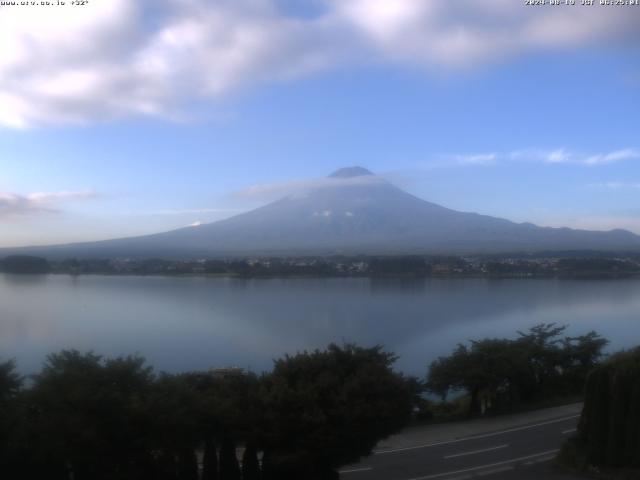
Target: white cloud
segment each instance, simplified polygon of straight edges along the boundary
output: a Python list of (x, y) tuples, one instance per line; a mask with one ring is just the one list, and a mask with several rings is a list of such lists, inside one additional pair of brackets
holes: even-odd
[(368, 185), (385, 182), (381, 177), (374, 175), (366, 175), (348, 178), (336, 178), (330, 177), (306, 180), (298, 180), (287, 182), (279, 182), (275, 183), (254, 185), (231, 194), (234, 198), (260, 201), (267, 200), (271, 200), (288, 196), (304, 196), (308, 191), (326, 188), (336, 188), (349, 186)]
[(640, 159), (640, 151), (628, 148), (626, 149), (618, 150), (605, 153), (592, 154), (588, 155), (577, 153), (568, 152), (563, 149), (555, 150), (546, 154), (546, 161), (549, 163), (569, 163), (586, 165), (590, 166), (601, 165), (630, 160)]
[(421, 30), (421, 26), (430, 21), (435, 14), (438, 7), (435, 2), (426, 2), (419, 0), (397, 0), (392, 2), (383, 0), (361, 0), (345, 1), (337, 0), (331, 3), (334, 9), (334, 15), (342, 21), (350, 23), (364, 34), (368, 36), (384, 48), (393, 48), (406, 39), (408, 29), (415, 30)]
[(549, 163), (565, 163), (571, 159), (571, 155), (562, 149), (558, 149), (560, 150), (555, 150), (551, 152), (547, 155), (546, 160)]
[(0, 7), (0, 125), (17, 128), (64, 123), (86, 123), (140, 114), (180, 119), (194, 100), (220, 98), (237, 89), (259, 83), (280, 81), (347, 64), (383, 62), (416, 64), (430, 68), (466, 68), (540, 50), (576, 49), (618, 40), (631, 48), (640, 37), (636, 18), (623, 9), (597, 7), (553, 8), (527, 8), (511, 0), (486, 0), (482, 2), (415, 0), (307, 0), (310, 8), (322, 5), (315, 14), (295, 15), (285, 10), (277, 0), (139, 0), (93, 0), (85, 7)]
[(635, 150), (631, 149), (625, 149), (612, 152), (605, 154), (600, 154), (591, 156), (585, 159), (584, 163), (588, 165), (596, 165), (612, 163), (627, 160), (640, 159), (640, 151)]
[[(115, 93), (124, 74), (118, 71), (125, 67), (127, 53), (138, 35), (137, 15), (132, 2), (124, 0), (93, 1), (84, 8), (56, 8), (4, 6), (0, 10), (0, 123), (14, 127), (22, 127), (42, 123), (79, 121), (104, 117), (117, 110)], [(120, 89), (122, 104), (130, 99), (124, 90)]]
[(439, 166), (492, 165), (501, 163), (538, 162), (553, 164), (570, 164), (588, 166), (596, 166), (631, 160), (640, 160), (640, 150), (628, 148), (613, 151), (606, 153), (588, 154), (572, 152), (562, 148), (552, 150), (530, 149), (516, 150), (504, 153), (453, 155), (446, 157), (446, 162), (435, 163)]
[(134, 210), (128, 210), (121, 213), (125, 215), (140, 215), (163, 216), (174, 216), (193, 214), (227, 214), (238, 213), (244, 210), (233, 208), (198, 208), (194, 209), (175, 209), (153, 210), (140, 211)]
[(342, 20), (349, 23), (384, 55), (394, 60), (402, 59), (421, 64), (454, 67), (468, 67), (542, 49), (562, 50), (582, 47), (615, 38), (637, 37), (636, 19), (624, 11), (601, 7), (553, 8), (529, 8), (511, 0), (487, 0), (480, 2), (457, 0), (438, 2), (427, 0), (328, 0)]
[(497, 158), (497, 154), (493, 153), (483, 154), (461, 155), (453, 155), (453, 160), (462, 165), (489, 165), (494, 164)]
[(640, 183), (619, 182), (611, 181), (609, 182), (605, 182), (588, 184), (587, 187), (590, 188), (600, 189), (615, 190), (636, 189), (640, 189)]
[(21, 195), (12, 193), (0, 192), (0, 219), (44, 213), (49, 213), (56, 212), (58, 204), (66, 201), (87, 199), (96, 197), (96, 193), (91, 191), (63, 191), (51, 193), (39, 192), (26, 195)]

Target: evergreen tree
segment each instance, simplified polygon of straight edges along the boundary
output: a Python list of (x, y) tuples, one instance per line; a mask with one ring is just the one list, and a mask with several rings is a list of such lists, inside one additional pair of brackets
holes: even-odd
[(624, 371), (613, 372), (610, 387), (610, 409), (609, 428), (607, 433), (606, 452), (606, 464), (615, 467), (620, 467), (624, 465), (624, 461), (626, 434), (627, 421), (629, 414), (629, 407), (631, 388), (633, 384), (628, 383), (629, 381)]
[(589, 457), (595, 464), (602, 465), (606, 464), (606, 453), (609, 429), (610, 413), (610, 370), (607, 366), (594, 371), (589, 377), (595, 386), (591, 390), (592, 396), (585, 398), (585, 403), (591, 403), (591, 415), (589, 427), (590, 432), (589, 451)]
[(615, 355), (603, 364), (595, 368), (589, 375), (586, 382), (584, 407), (578, 429), (579, 434), (578, 439), (584, 447), (588, 463), (598, 466), (611, 467), (640, 467), (640, 347), (633, 350)]

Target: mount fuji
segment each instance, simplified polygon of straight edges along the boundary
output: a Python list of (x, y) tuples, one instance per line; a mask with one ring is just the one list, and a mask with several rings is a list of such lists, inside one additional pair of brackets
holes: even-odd
[(141, 258), (145, 257), (188, 258), (271, 255), (276, 256), (354, 254), (457, 254), (581, 250), (640, 250), (640, 237), (626, 230), (596, 231), (542, 227), (527, 223), (518, 223), (485, 215), (457, 211), (417, 198), (360, 166), (340, 169), (307, 190), (290, 195), (256, 209), (224, 220), (152, 235), (87, 243), (0, 250), (0, 255), (17, 253), (37, 255), (52, 259), (69, 258)]

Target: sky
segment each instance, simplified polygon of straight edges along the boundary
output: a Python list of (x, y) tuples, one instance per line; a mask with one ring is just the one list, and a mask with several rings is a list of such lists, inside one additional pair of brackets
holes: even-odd
[(640, 233), (640, 6), (562, 5), (527, 6), (516, 0), (91, 0), (85, 5), (0, 5), (0, 247), (73, 242), (146, 234), (222, 219), (255, 207), (348, 165), (362, 165), (419, 197), (445, 206), (543, 225), (596, 229), (624, 228)]

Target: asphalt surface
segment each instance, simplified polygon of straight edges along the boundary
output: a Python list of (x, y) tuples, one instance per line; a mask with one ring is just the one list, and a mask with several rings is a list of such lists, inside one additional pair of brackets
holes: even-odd
[[(527, 423), (527, 413), (520, 417), (521, 422), (498, 430), (490, 430), (491, 422), (484, 424), (484, 430), (465, 437), (431, 441), (427, 434), (424, 438), (425, 442), (400, 446), (387, 445), (359, 463), (344, 468), (340, 471), (342, 480), (463, 480), (477, 478), (486, 478), (491, 480), (568, 479), (577, 478), (558, 471), (553, 461), (562, 443), (574, 433), (579, 417), (577, 412), (570, 413), (550, 410), (546, 418), (537, 417), (536, 423)], [(554, 417), (554, 413), (565, 413)], [(423, 427), (426, 433), (430, 427)], [(494, 426), (502, 425), (497, 421)]]

